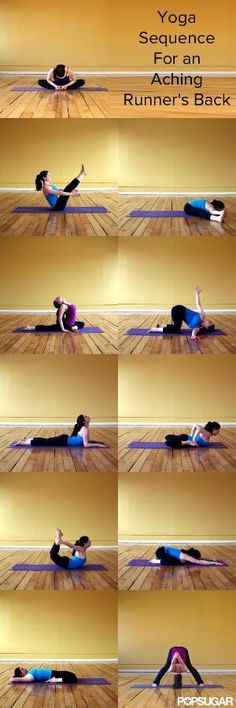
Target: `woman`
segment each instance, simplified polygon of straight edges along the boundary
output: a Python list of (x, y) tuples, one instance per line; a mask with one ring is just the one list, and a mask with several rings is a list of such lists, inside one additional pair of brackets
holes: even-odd
[(161, 332), (164, 334), (174, 334), (179, 332), (184, 321), (192, 331), (191, 335), (191, 339), (196, 340), (201, 335), (206, 334), (215, 330), (215, 326), (212, 321), (208, 319), (202, 307), (200, 296), (201, 289), (196, 285), (195, 292), (197, 311), (192, 310), (182, 305), (175, 305), (171, 311), (172, 323), (164, 326), (157, 326), (150, 329), (149, 332)]
[(185, 672), (187, 669), (191, 672), (199, 686), (204, 685), (204, 683), (200, 675), (196, 669), (191, 663), (188, 651), (185, 647), (171, 647), (168, 653), (166, 663), (158, 673), (153, 682), (153, 686), (158, 686), (161, 680), (167, 671), (176, 670), (176, 664), (180, 665)]
[(190, 435), (184, 434), (174, 435), (176, 434), (169, 434), (165, 436), (165, 443), (167, 447), (176, 448), (181, 448), (185, 445), (189, 446), (208, 447), (210, 440), (211, 436), (215, 436), (218, 435), (221, 427), (217, 421), (209, 422), (203, 427), (198, 424), (194, 424), (191, 431)]
[(223, 202), (214, 198), (211, 202), (207, 200), (203, 199), (192, 199), (187, 202), (184, 207), (184, 211), (186, 215), (190, 216), (194, 216), (209, 220), (221, 222), (224, 216), (225, 206)]
[(90, 418), (81, 414), (78, 417), (71, 435), (63, 434), (58, 436), (46, 438), (42, 437), (25, 438), (17, 443), (15, 445), (24, 444), (22, 445), (41, 446), (49, 446), (56, 447), (54, 446), (71, 447), (103, 447), (107, 445), (104, 443), (99, 443), (95, 441), (90, 441), (90, 432), (89, 430)]
[(76, 317), (77, 311), (76, 305), (67, 301), (61, 296), (57, 296), (53, 302), (53, 304), (57, 311), (56, 314), (56, 324), (46, 325), (41, 324), (33, 326), (27, 326), (21, 329), (27, 331), (36, 331), (41, 332), (54, 331), (69, 332), (76, 331), (84, 327), (84, 322), (76, 321)]
[(52, 68), (48, 71), (47, 78), (38, 80), (38, 84), (39, 86), (49, 90), (73, 90), (81, 88), (85, 83), (85, 81), (81, 79), (77, 79), (73, 71), (70, 67), (63, 64), (59, 64)]
[(77, 177), (72, 180), (65, 188), (65, 190), (60, 189), (54, 185), (51, 185), (51, 175), (47, 170), (43, 170), (36, 176), (35, 181), (36, 191), (43, 191), (43, 193), (53, 212), (54, 211), (63, 211), (67, 204), (68, 200), (70, 196), (80, 196), (78, 191), (76, 188), (82, 180), (86, 174), (83, 163), (81, 169)]
[(196, 560), (199, 565), (221, 565), (221, 561), (201, 559), (201, 552), (194, 548), (184, 549), (178, 549), (174, 547), (170, 546), (161, 546), (156, 549), (155, 554), (155, 558), (151, 559), (151, 563), (156, 564), (171, 565), (181, 565), (185, 563), (196, 563)]
[[(91, 542), (88, 536), (82, 536), (73, 544), (63, 539), (63, 534), (61, 530), (57, 528), (56, 530), (55, 541), (50, 551), (50, 557), (53, 562), (58, 566), (71, 570), (78, 569), (84, 565), (86, 561), (86, 550), (91, 546)], [(60, 546), (62, 542), (66, 546), (72, 550), (72, 557), (64, 556), (59, 556)]]

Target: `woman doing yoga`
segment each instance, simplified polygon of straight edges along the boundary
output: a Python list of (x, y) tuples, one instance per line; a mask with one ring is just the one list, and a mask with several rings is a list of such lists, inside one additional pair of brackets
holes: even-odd
[(185, 647), (178, 646), (176, 647), (171, 647), (168, 653), (167, 659), (165, 664), (160, 670), (155, 678), (153, 682), (153, 686), (159, 686), (161, 680), (167, 671), (176, 671), (178, 666), (178, 671), (187, 671), (187, 669), (191, 672), (199, 686), (204, 685), (204, 683), (200, 675), (195, 667), (191, 663), (188, 651)]
[(72, 672), (68, 671), (59, 671), (44, 667), (40, 668), (37, 667), (28, 669), (24, 667), (16, 667), (14, 671), (14, 676), (9, 682), (10, 684), (16, 682), (16, 683), (21, 682), (40, 682), (53, 684), (56, 683), (63, 683), (68, 684), (77, 683), (78, 679), (76, 675)]
[(48, 71), (47, 78), (38, 80), (38, 84), (39, 86), (49, 90), (55, 90), (60, 91), (69, 90), (73, 90), (81, 88), (85, 83), (85, 81), (81, 79), (77, 79), (71, 67), (67, 66), (63, 64), (59, 64), (52, 68)]
[(53, 302), (53, 304), (56, 309), (56, 324), (46, 325), (41, 324), (33, 326), (26, 326), (24, 331), (34, 331), (41, 332), (54, 331), (69, 332), (76, 331), (84, 327), (84, 322), (76, 320), (77, 310), (76, 305), (67, 301), (61, 296), (57, 296)]
[(94, 441), (90, 441), (90, 433), (89, 429), (90, 419), (87, 415), (80, 414), (78, 417), (71, 435), (63, 434), (58, 436), (46, 438), (42, 437), (25, 438), (15, 444), (18, 444), (36, 446), (49, 446), (56, 447), (54, 446), (69, 447), (103, 447), (107, 444)]
[(182, 305), (175, 305), (171, 310), (172, 323), (164, 326), (157, 326), (150, 329), (149, 332), (161, 332), (164, 334), (175, 334), (179, 332), (184, 321), (192, 331), (191, 335), (191, 339), (196, 340), (201, 335), (206, 334), (215, 330), (215, 326), (211, 320), (206, 315), (203, 309), (200, 296), (201, 290), (197, 285), (195, 291), (196, 303), (197, 311), (192, 310)]
[(83, 163), (77, 177), (72, 180), (65, 188), (64, 190), (60, 189), (54, 185), (51, 184), (51, 177), (50, 173), (46, 170), (42, 170), (40, 173), (36, 175), (35, 181), (36, 191), (43, 191), (43, 193), (53, 212), (54, 211), (63, 211), (67, 204), (68, 200), (70, 196), (80, 196), (79, 191), (76, 189), (78, 185), (82, 180), (86, 174)]
[(213, 199), (211, 202), (207, 200), (203, 199), (192, 199), (187, 202), (184, 207), (184, 211), (186, 215), (199, 217), (205, 219), (220, 222), (223, 220), (225, 210), (225, 206), (223, 202), (217, 199)]
[(155, 554), (155, 558), (151, 559), (151, 563), (156, 564), (171, 565), (181, 565), (185, 563), (196, 563), (196, 561), (198, 565), (221, 565), (221, 561), (214, 560), (210, 559), (201, 559), (201, 554), (199, 550), (194, 548), (184, 549), (178, 549), (174, 547), (168, 546), (161, 546), (156, 549)]
[[(61, 530), (57, 528), (55, 536), (55, 541), (50, 551), (50, 558), (56, 565), (69, 570), (78, 569), (84, 565), (86, 561), (86, 550), (91, 546), (91, 542), (88, 536), (82, 536), (73, 544), (63, 539), (63, 534)], [(64, 556), (59, 556), (60, 547), (61, 543), (71, 549), (72, 549), (72, 557)]]
[(190, 435), (184, 434), (169, 434), (165, 436), (165, 443), (167, 447), (174, 448), (181, 448), (185, 445), (190, 446), (205, 447), (209, 447), (210, 437), (218, 435), (221, 427), (217, 421), (209, 422), (203, 427), (198, 424), (194, 424), (191, 431)]

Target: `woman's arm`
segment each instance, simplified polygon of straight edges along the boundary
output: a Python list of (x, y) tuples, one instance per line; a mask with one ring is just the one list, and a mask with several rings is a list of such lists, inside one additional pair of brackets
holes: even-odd
[(47, 76), (47, 82), (55, 88), (56, 84), (53, 80), (53, 68), (51, 68), (48, 73)]
[(58, 320), (60, 328), (62, 332), (65, 332), (70, 331), (65, 329), (63, 321), (63, 316), (65, 313), (67, 309), (67, 307), (64, 303), (60, 305), (58, 312)]
[(87, 427), (84, 426), (79, 432), (83, 439), (83, 443), (84, 447), (104, 447), (104, 443), (90, 442), (89, 443), (90, 433)]
[(58, 196), (69, 196), (73, 195), (74, 192), (76, 192), (76, 190), (71, 191), (73, 192), (68, 192), (64, 191), (61, 189), (56, 189), (58, 190), (53, 189), (49, 186), (45, 185), (43, 189), (44, 194), (50, 194)]
[(29, 673), (28, 673), (23, 677), (13, 677), (9, 682), (9, 683), (16, 682), (30, 682), (34, 681), (34, 677)]
[(82, 555), (85, 555), (85, 552), (83, 547), (75, 544), (70, 543), (70, 542), (63, 539), (62, 540), (62, 544), (69, 548), (74, 550), (78, 552), (81, 552)]
[(201, 290), (199, 286), (196, 286), (195, 290), (196, 302), (197, 309), (199, 313), (204, 315), (205, 317), (205, 313), (203, 309), (200, 296)]
[(188, 562), (203, 565), (209, 565), (209, 564), (213, 565), (218, 564), (218, 561), (198, 559), (194, 558), (186, 553), (182, 552), (181, 551), (180, 560), (183, 562)]
[(212, 204), (211, 202), (206, 201), (206, 210), (212, 214), (214, 215), (218, 215), (220, 213), (218, 209), (217, 211)]
[(70, 67), (68, 67), (67, 75), (70, 80), (70, 82), (69, 83), (64, 85), (62, 88), (65, 89), (65, 90), (76, 82), (76, 77), (74, 73)]
[(198, 337), (197, 336), (200, 330), (199, 331), (199, 327), (197, 327), (193, 329), (191, 335), (191, 339), (196, 340)]

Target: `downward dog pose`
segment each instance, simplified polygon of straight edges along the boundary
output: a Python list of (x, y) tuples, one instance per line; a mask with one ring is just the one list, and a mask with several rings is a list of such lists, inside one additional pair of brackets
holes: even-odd
[(52, 68), (48, 71), (47, 78), (38, 80), (38, 85), (44, 88), (51, 90), (53, 89), (58, 91), (65, 90), (73, 90), (81, 88), (85, 83), (85, 81), (81, 79), (77, 79), (71, 67), (67, 66), (63, 64), (59, 64)]
[(209, 220), (221, 222), (223, 220), (225, 211), (225, 206), (223, 202), (217, 199), (213, 199), (211, 202), (207, 200), (203, 199), (192, 199), (187, 202), (184, 207), (185, 214), (198, 217)]
[(215, 436), (218, 435), (221, 427), (217, 421), (209, 422), (203, 427), (198, 424), (194, 424), (191, 431), (190, 435), (184, 434), (174, 435), (176, 434), (169, 434), (165, 436), (165, 442), (168, 447), (175, 448), (180, 448), (185, 446), (183, 445), (189, 445), (201, 447), (207, 447), (209, 444), (211, 436)]
[(171, 647), (168, 653), (167, 659), (165, 664), (160, 670), (155, 678), (153, 682), (153, 686), (158, 686), (161, 680), (167, 671), (176, 671), (177, 667), (180, 672), (189, 670), (191, 672), (199, 686), (204, 685), (204, 683), (200, 675), (195, 667), (191, 663), (188, 650), (184, 647)]
[(89, 417), (82, 414), (81, 413), (78, 417), (75, 425), (71, 435), (63, 434), (58, 436), (46, 438), (42, 437), (25, 438), (20, 441), (16, 444), (25, 444), (33, 446), (59, 446), (66, 447), (64, 446), (73, 447), (104, 447), (106, 443), (99, 443), (95, 441), (90, 441), (90, 433), (89, 429), (90, 419)]
[[(73, 544), (63, 539), (63, 534), (61, 530), (57, 528), (55, 536), (55, 541), (51, 549), (50, 554), (50, 558), (56, 565), (66, 569), (76, 569), (81, 567), (85, 564), (86, 560), (86, 550), (91, 546), (91, 542), (88, 536), (82, 536)], [(64, 556), (59, 556), (60, 546), (62, 542), (66, 546), (72, 549), (72, 557)]]
[(54, 185), (51, 184), (51, 175), (47, 170), (43, 170), (36, 176), (35, 181), (36, 191), (42, 191), (45, 197), (53, 211), (63, 211), (67, 204), (68, 200), (70, 196), (81, 196), (76, 188), (82, 180), (86, 174), (83, 163), (77, 177), (72, 180), (65, 188), (64, 190), (60, 189)]
[(17, 667), (14, 671), (14, 676), (9, 682), (10, 684), (14, 682), (43, 682), (52, 684), (53, 683), (76, 683), (78, 680), (77, 676), (72, 672), (68, 671), (60, 671), (54, 670), (50, 668), (33, 668), (27, 669), (24, 667)]
[(51, 325), (45, 325), (41, 324), (33, 326), (25, 326), (25, 331), (57, 331), (68, 332), (75, 331), (84, 327), (84, 322), (76, 321), (77, 308), (75, 304), (67, 302), (63, 297), (57, 296), (53, 302), (53, 304), (57, 311), (56, 314), (56, 323)]
[(175, 305), (171, 310), (172, 323), (164, 326), (157, 326), (150, 329), (149, 332), (161, 332), (164, 334), (174, 334), (180, 331), (184, 321), (192, 331), (191, 339), (196, 340), (198, 336), (214, 331), (215, 326), (211, 320), (206, 315), (202, 306), (200, 297), (201, 289), (196, 285), (195, 291), (197, 311), (192, 310), (182, 305)]
[(220, 564), (222, 562), (210, 559), (201, 559), (201, 554), (199, 550), (194, 548), (184, 549), (178, 549), (174, 547), (168, 546), (161, 546), (156, 549), (155, 553), (155, 557), (150, 561), (154, 564), (175, 565), (181, 565), (187, 562), (193, 563), (197, 563), (201, 565), (207, 565), (211, 564), (213, 565)]

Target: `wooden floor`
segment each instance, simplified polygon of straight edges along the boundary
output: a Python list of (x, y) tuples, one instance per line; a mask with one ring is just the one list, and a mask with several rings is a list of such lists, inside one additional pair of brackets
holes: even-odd
[[(105, 92), (77, 92), (49, 93), (12, 92), (11, 88), (17, 86), (37, 86), (38, 76), (0, 75), (0, 118), (117, 118), (155, 118), (159, 117), (168, 118), (178, 117), (185, 118), (236, 118), (236, 77), (203, 77), (203, 88), (197, 88), (189, 86), (163, 86), (156, 83), (151, 85), (152, 76), (142, 77), (129, 76), (123, 77), (101, 77), (94, 76), (86, 77), (86, 86), (103, 86), (109, 90)], [(209, 96), (226, 94), (230, 96), (230, 106), (194, 106), (194, 94), (199, 92)], [(189, 97), (189, 105), (182, 107), (180, 100), (169, 106), (163, 105), (163, 97), (168, 96), (175, 96), (179, 94)], [(132, 104), (125, 103), (124, 94), (133, 94)], [(141, 105), (140, 97), (152, 97), (146, 100), (147, 105)], [(154, 106), (154, 96), (160, 96), (162, 101), (160, 106), (158, 98)], [(135, 105), (134, 96), (139, 104)]]
[(53, 314), (47, 315), (34, 314), (4, 315), (0, 315), (0, 354), (32, 354), (36, 353), (45, 354), (96, 354), (100, 355), (111, 354), (116, 354), (118, 350), (117, 319), (117, 315), (85, 315), (82, 313), (78, 313), (78, 318), (85, 322), (85, 326), (99, 326), (103, 331), (103, 333), (93, 334), (83, 334), (83, 330), (78, 333), (62, 334), (64, 333), (15, 333), (14, 329), (18, 327), (24, 327), (28, 325), (45, 324), (49, 324), (53, 322)]
[(117, 432), (116, 428), (104, 427), (92, 428), (92, 438), (102, 442), (106, 442), (110, 446), (107, 448), (87, 448), (41, 448), (9, 448), (10, 443), (21, 439), (24, 437), (43, 436), (48, 437), (62, 434), (63, 433), (71, 434), (71, 428), (47, 427), (40, 428), (35, 427), (29, 428), (23, 427), (6, 427), (0, 427), (0, 473), (17, 472), (30, 472), (34, 473), (47, 472), (92, 472), (96, 473), (103, 472), (117, 472)]
[[(232, 590), (236, 589), (236, 545), (205, 545), (196, 544), (203, 558), (213, 558), (217, 560), (223, 560), (229, 565), (226, 567), (207, 567), (194, 566), (182, 567), (178, 566), (168, 567), (163, 566), (143, 567), (128, 567), (128, 562), (133, 559), (147, 559), (151, 560), (155, 556), (155, 552), (157, 545), (140, 545), (120, 545), (119, 550), (119, 590), (202, 590)], [(178, 543), (177, 548), (181, 547)]]
[[(165, 355), (174, 354), (236, 354), (236, 316), (231, 314), (211, 316), (217, 328), (222, 330), (227, 334), (220, 336), (214, 335), (202, 336), (196, 341), (192, 341), (190, 336), (154, 336), (126, 335), (127, 331), (132, 328), (142, 328), (149, 329), (158, 324), (163, 325), (171, 321), (171, 316), (161, 314), (140, 314), (138, 313), (126, 315), (120, 315), (118, 319), (119, 333), (119, 353), (135, 355), (136, 354), (161, 354)], [(0, 348), (1, 346), (1, 335), (0, 337)]]
[(70, 198), (70, 206), (93, 206), (98, 205), (106, 207), (109, 213), (95, 213), (85, 214), (56, 212), (36, 213), (12, 213), (17, 206), (47, 206), (47, 203), (43, 195), (39, 193), (13, 192), (8, 192), (0, 193), (0, 236), (28, 236), (41, 237), (45, 236), (49, 237), (68, 236), (117, 236), (117, 198), (114, 192), (107, 193), (99, 192), (81, 193), (81, 197), (77, 198)]
[(141, 237), (150, 236), (167, 237), (199, 237), (210, 236), (215, 237), (232, 236), (236, 236), (236, 197), (222, 197), (226, 207), (225, 218), (221, 223), (194, 217), (167, 217), (150, 218), (136, 217), (128, 217), (129, 213), (134, 210), (154, 211), (171, 210), (178, 210), (182, 211), (187, 200), (194, 197), (187, 194), (179, 197), (158, 195), (152, 196), (148, 196), (142, 195), (138, 196), (120, 195), (118, 201), (118, 211), (119, 217), (118, 230), (119, 236)]
[[(115, 664), (74, 664), (53, 663), (52, 668), (56, 670), (64, 670), (73, 671), (79, 677), (102, 677), (111, 682), (111, 685), (99, 686), (63, 685), (46, 685), (42, 684), (38, 685), (15, 684), (9, 685), (9, 682), (13, 675), (15, 664), (3, 663), (0, 667), (0, 704), (1, 708), (40, 708), (105, 708), (115, 708), (117, 705), (117, 669)], [(28, 662), (23, 662), (29, 669), (33, 666), (41, 667), (47, 664), (32, 664)], [(49, 661), (48, 666), (52, 667)]]
[[(177, 691), (172, 689), (161, 691), (161, 689), (150, 690), (140, 689), (131, 689), (132, 685), (139, 683), (151, 683), (156, 674), (155, 669), (152, 673), (132, 673), (120, 673), (118, 686), (119, 698), (118, 704), (120, 708), (153, 708), (157, 706), (160, 708), (174, 708), (177, 704), (177, 696), (186, 697), (193, 696), (197, 697), (202, 696), (209, 698), (211, 696), (217, 696), (218, 698), (230, 696), (236, 701), (236, 676), (232, 674), (205, 674), (202, 672), (204, 681), (209, 684), (220, 684), (224, 687), (220, 689), (210, 689), (197, 687), (191, 674), (186, 674), (188, 683), (193, 683), (193, 689), (184, 689)], [(167, 684), (172, 682), (172, 673), (163, 678), (162, 685)]]
[(226, 444), (228, 448), (222, 449), (211, 449), (197, 448), (193, 450), (187, 449), (172, 450), (168, 449), (128, 449), (128, 443), (135, 440), (154, 441), (165, 441), (165, 434), (184, 432), (190, 433), (190, 427), (180, 428), (170, 428), (158, 427), (154, 428), (140, 427), (125, 427), (119, 426), (119, 472), (187, 472), (191, 473), (206, 472), (236, 472), (236, 432), (235, 428), (222, 428), (217, 440)]
[[(76, 571), (64, 570), (52, 572), (41, 571), (13, 571), (9, 569), (14, 565), (21, 563), (43, 564), (51, 562), (48, 550), (37, 550), (0, 550), (0, 592), (3, 590), (13, 591), (38, 590), (57, 590), (61, 591), (80, 590), (116, 590), (118, 585), (117, 580), (117, 551), (107, 550), (90, 550), (87, 557), (87, 563), (102, 564), (107, 567), (107, 571), (90, 571), (80, 570)], [(61, 555), (70, 555), (66, 549), (62, 549)]]

